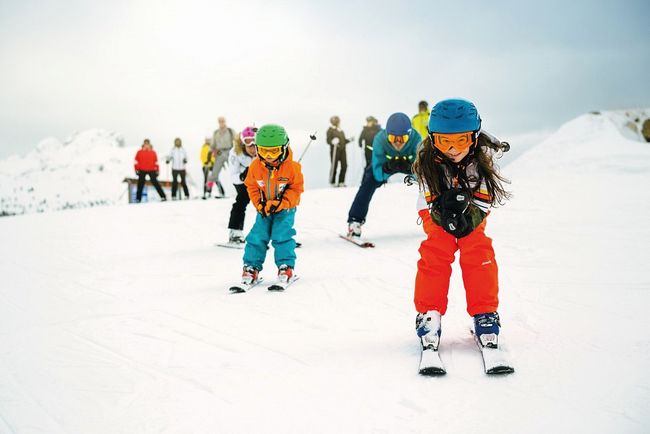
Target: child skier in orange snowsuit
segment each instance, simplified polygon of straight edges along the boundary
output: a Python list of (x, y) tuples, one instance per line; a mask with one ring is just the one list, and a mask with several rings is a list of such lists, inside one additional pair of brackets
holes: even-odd
[(295, 248), (296, 248), (294, 223), (296, 211), (301, 195), (304, 190), (304, 182), (300, 163), (293, 161), (288, 137), (284, 128), (278, 125), (268, 124), (259, 128), (256, 134), (257, 158), (252, 161), (244, 182), (251, 201), (258, 213), (255, 223), (247, 237), (243, 260), (244, 264), (242, 278), (242, 283), (250, 285), (257, 282), (259, 273), (263, 267), (269, 242), (274, 246), (274, 257), (278, 272), (278, 280), (284, 284), (292, 280), (296, 259)]
[(507, 199), (510, 195), (501, 187), (505, 180), (497, 172), (493, 164), (492, 154), (480, 132), (481, 120), (474, 104), (465, 100), (453, 99), (439, 102), (432, 110), (428, 127), (429, 134), (421, 144), (413, 170), (419, 182), (422, 192), (418, 204), (419, 212), (427, 238), (421, 244), (415, 284), (416, 329), (424, 347), (437, 349), (440, 336), (440, 319), (447, 309), (450, 277), (456, 250), (460, 250), (460, 263), (466, 295), (468, 313), (474, 317), (476, 334), (480, 339), (489, 340), (496, 346), (500, 326), (498, 314), (498, 270), (491, 239), (485, 235), (486, 220), (490, 207)]

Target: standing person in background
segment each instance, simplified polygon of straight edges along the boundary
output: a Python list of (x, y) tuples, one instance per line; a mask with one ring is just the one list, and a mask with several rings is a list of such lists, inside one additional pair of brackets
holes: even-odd
[(381, 127), (378, 123), (377, 119), (372, 116), (368, 116), (366, 119), (367, 124), (363, 128), (358, 141), (359, 147), (364, 148), (364, 153), (366, 164), (366, 168), (371, 165), (372, 159), (372, 146), (374, 138), (379, 131), (380, 131)]
[(142, 192), (144, 187), (146, 175), (150, 177), (151, 182), (160, 196), (162, 201), (166, 201), (166, 196), (157, 180), (159, 169), (157, 155), (152, 146), (149, 139), (145, 139), (141, 148), (136, 154), (134, 164), (135, 173), (138, 177), (137, 191), (136, 196), (136, 202), (140, 204), (142, 197)]
[[(346, 138), (344, 133), (340, 128), (340, 118), (337, 116), (331, 116), (330, 121), (331, 125), (327, 131), (326, 140), (330, 148), (331, 165), (330, 176), (330, 184), (335, 187), (340, 187), (345, 186), (345, 176), (347, 169), (347, 163), (346, 144), (354, 140), (354, 138)], [(340, 162), (340, 170), (338, 180), (338, 185), (336, 182), (336, 172)]]
[(246, 208), (250, 201), (246, 185), (244, 184), (250, 164), (257, 155), (255, 139), (256, 128), (252, 127), (246, 127), (240, 134), (229, 154), (229, 165), (228, 170), (233, 184), (237, 193), (235, 201), (232, 207), (228, 226), (229, 232), (229, 244), (245, 244), (243, 232)]
[(212, 148), (214, 160), (213, 168), (208, 180), (208, 189), (211, 193), (211, 188), (216, 183), (221, 198), (226, 195), (222, 185), (219, 180), (219, 175), (224, 165), (228, 158), (228, 153), (233, 146), (236, 135), (232, 128), (226, 126), (226, 119), (221, 115), (218, 119), (218, 129), (213, 133)]
[(211, 171), (214, 164), (213, 155), (211, 148), (211, 141), (210, 137), (206, 137), (204, 143), (202, 147), (200, 156), (202, 165), (203, 177), (203, 184), (204, 190), (202, 199), (206, 199), (209, 193), (207, 185), (208, 181), (208, 177)]
[(418, 114), (414, 115), (412, 119), (412, 127), (419, 133), (422, 138), (428, 137), (428, 128), (427, 130), (429, 120), (430, 112), (428, 108), (428, 102), (423, 100), (419, 102), (418, 107)]
[(176, 138), (174, 141), (174, 146), (166, 158), (166, 164), (172, 163), (172, 200), (176, 200), (176, 195), (178, 188), (178, 179), (180, 176), (181, 185), (186, 199), (189, 199), (189, 193), (186, 181), (186, 173), (187, 155), (185, 150), (182, 146), (182, 142), (180, 138)]

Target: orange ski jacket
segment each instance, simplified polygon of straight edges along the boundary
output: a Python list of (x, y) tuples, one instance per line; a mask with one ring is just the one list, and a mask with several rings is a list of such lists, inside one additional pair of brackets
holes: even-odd
[(281, 209), (288, 209), (295, 208), (299, 203), (301, 194), (304, 190), (304, 181), (300, 163), (293, 161), (291, 149), (289, 147), (287, 158), (277, 167), (270, 168), (258, 157), (253, 160), (249, 166), (248, 173), (244, 182), (246, 186), (251, 201), (257, 210), (260, 204), (273, 200), (281, 200)]

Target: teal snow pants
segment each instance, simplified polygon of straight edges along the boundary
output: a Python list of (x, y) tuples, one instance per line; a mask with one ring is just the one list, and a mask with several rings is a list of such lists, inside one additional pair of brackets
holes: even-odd
[(276, 266), (287, 265), (294, 269), (295, 265), (296, 256), (295, 252), (296, 244), (294, 237), (296, 233), (294, 227), (296, 208), (292, 208), (264, 217), (258, 213), (254, 225), (246, 238), (246, 243), (243, 260), (245, 266), (251, 266), (259, 270), (262, 270), (268, 248), (269, 240), (274, 248), (274, 258)]

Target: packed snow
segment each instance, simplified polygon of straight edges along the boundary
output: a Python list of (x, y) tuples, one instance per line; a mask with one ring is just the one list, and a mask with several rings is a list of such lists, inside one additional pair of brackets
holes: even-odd
[[(297, 215), (299, 281), (283, 293), (270, 293), (261, 285), (244, 294), (228, 294), (228, 286), (240, 278), (241, 251), (214, 247), (225, 239), (231, 200), (189, 201), (100, 207), (0, 218), (0, 433), (188, 433), (311, 432), (460, 433), (488, 431), (502, 433), (644, 433), (650, 425), (650, 345), (647, 307), (650, 301), (647, 242), (650, 238), (646, 187), (650, 182), (650, 146), (625, 133), (626, 117), (617, 112), (582, 115), (503, 168), (515, 198), (490, 214), (486, 233), (493, 238), (500, 269), (502, 340), (517, 367), (514, 374), (493, 378), (483, 373), (480, 355), (471, 337), (459, 269), (455, 263), (448, 312), (442, 319), (441, 355), (448, 375), (432, 379), (418, 375), (419, 345), (414, 329), (413, 288), (419, 244), (424, 236), (414, 207), (418, 189), (396, 182), (376, 191), (364, 232), (378, 247), (363, 250), (340, 239), (356, 188), (307, 189)], [(276, 271), (270, 250), (262, 275), (271, 282)], [(249, 207), (246, 230), (255, 218)]]

